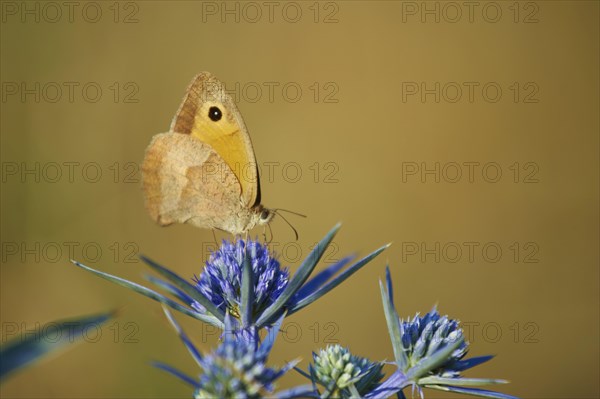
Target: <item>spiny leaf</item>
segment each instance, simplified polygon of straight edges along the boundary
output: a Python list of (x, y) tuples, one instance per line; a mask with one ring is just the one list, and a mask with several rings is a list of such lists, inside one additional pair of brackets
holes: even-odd
[[(401, 371), (405, 369), (408, 363), (408, 360), (403, 348), (400, 327), (400, 321), (397, 313), (393, 305), (389, 292), (386, 292), (385, 288), (382, 282), (380, 280), (380, 288), (384, 311), (385, 316), (391, 341), (396, 362)], [(388, 285), (391, 285), (391, 280), (388, 275)]]
[(72, 260), (73, 264), (100, 277), (112, 282), (130, 289), (143, 295), (166, 305), (182, 313), (215, 326), (222, 329), (223, 325), (216, 317), (206, 314), (202, 314), (198, 312), (181, 305), (173, 300), (162, 295), (146, 287), (119, 277), (114, 276), (94, 269), (84, 265), (76, 261)]
[(0, 379), (4, 379), (14, 372), (38, 361), (51, 353), (53, 353), (69, 344), (79, 341), (84, 335), (90, 326), (97, 326), (105, 322), (114, 316), (114, 312), (104, 313), (84, 316), (67, 320), (50, 323), (45, 325), (38, 333), (28, 334), (23, 337), (15, 338), (3, 346), (0, 350)]
[(147, 264), (160, 274), (169, 280), (176, 286), (203, 306), (205, 309), (222, 322), (224, 321), (224, 312), (218, 308), (207, 298), (201, 293), (191, 284), (187, 281), (171, 271), (148, 258), (141, 256), (140, 258)]
[(389, 244), (378, 249), (345, 270), (338, 276), (324, 285), (316, 291), (294, 304), (289, 311), (289, 315), (309, 305), (335, 288), (373, 259), (389, 246)]
[(315, 247), (303, 262), (282, 293), (263, 313), (258, 319), (257, 324), (260, 327), (269, 322), (286, 305), (288, 301), (301, 287), (306, 281), (339, 229), (341, 225), (337, 224)]
[(516, 397), (511, 395), (510, 395), (492, 391), (479, 389), (475, 388), (466, 388), (450, 386), (440, 385), (428, 385), (427, 388), (438, 389), (436, 390), (451, 392), (459, 393), (469, 395), (495, 399), (520, 399)]

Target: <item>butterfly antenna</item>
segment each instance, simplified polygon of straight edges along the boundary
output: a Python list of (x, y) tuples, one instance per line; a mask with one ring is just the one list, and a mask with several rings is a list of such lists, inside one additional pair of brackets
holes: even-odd
[(268, 227), (270, 234), (269, 232), (270, 236), (270, 240), (267, 243), (267, 245), (271, 244), (272, 240), (273, 242), (274, 237), (271, 226), (270, 224), (267, 224), (265, 228), (266, 231), (266, 227)]
[(306, 218), (307, 216), (303, 214), (293, 211), (285, 209), (279, 208), (274, 208), (276, 209), (271, 209), (276, 212), (276, 213), (280, 211), (286, 212), (302, 217)]
[[(297, 241), (299, 237), (297, 230), (294, 227), (285, 217), (278, 212), (279, 211), (281, 210), (277, 209), (274, 209), (273, 212), (281, 217), (290, 227), (293, 231), (295, 235), (295, 240)], [(288, 212), (295, 213), (295, 212), (288, 211)], [(300, 215), (303, 216), (305, 215)]]

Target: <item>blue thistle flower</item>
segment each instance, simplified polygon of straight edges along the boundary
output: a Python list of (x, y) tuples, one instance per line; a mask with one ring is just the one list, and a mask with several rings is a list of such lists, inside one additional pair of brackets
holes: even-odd
[(179, 302), (136, 283), (93, 269), (73, 260), (75, 265), (108, 280), (133, 290), (185, 314), (224, 329), (225, 315), (227, 311), (235, 318), (231, 324), (235, 331), (246, 331), (251, 328), (260, 329), (271, 325), (285, 313), (289, 315), (298, 311), (309, 305), (336, 287), (382, 252), (389, 244), (382, 247), (340, 272), (353, 258), (347, 257), (323, 270), (309, 280), (310, 276), (340, 227), (338, 224), (319, 242), (300, 266), (294, 275), (290, 277), (287, 269), (280, 267), (279, 263), (270, 253), (266, 246), (254, 241), (238, 240), (235, 244), (225, 241), (217, 252), (213, 253), (206, 265), (205, 269), (195, 281), (190, 282), (163, 266), (147, 258), (141, 258), (166, 281), (149, 275), (149, 280), (177, 298)]
[(313, 364), (309, 365), (310, 376), (301, 371), (301, 373), (307, 377), (314, 383), (325, 387), (325, 392), (319, 397), (336, 398), (342, 398), (346, 399), (363, 397), (365, 394), (374, 390), (383, 376), (382, 369), (384, 364), (377, 362), (371, 362), (369, 359), (353, 355), (348, 349), (336, 344), (337, 345), (328, 345), (325, 349), (321, 349), (318, 354), (313, 352)]
[[(245, 339), (239, 335), (227, 333), (223, 335), (223, 342), (211, 353), (202, 355), (189, 339), (167, 309), (165, 307), (165, 313), (187, 348), (202, 370), (199, 379), (195, 379), (168, 365), (155, 361), (155, 366), (174, 375), (194, 387), (194, 399), (223, 398), (240, 398), (255, 399), (262, 398), (267, 392), (271, 398), (286, 399), (314, 396), (314, 389), (309, 385), (301, 386), (274, 394), (275, 382), (283, 375), (297, 364), (298, 360), (290, 362), (280, 369), (270, 368), (266, 364), (270, 352), (283, 319), (282, 316), (270, 330), (262, 345), (258, 339)], [(226, 313), (225, 323), (227, 330), (232, 330), (231, 317)]]
[(406, 355), (407, 363), (403, 371), (407, 373), (414, 367), (419, 365), (422, 361), (449, 346), (459, 342), (459, 346), (447, 355), (445, 362), (436, 369), (432, 369), (428, 373), (432, 375), (436, 375), (446, 377), (456, 377), (460, 376), (460, 370), (453, 367), (467, 354), (468, 344), (464, 339), (463, 332), (459, 325), (458, 321), (450, 319), (446, 316), (440, 316), (435, 307), (423, 317), (417, 313), (412, 319), (408, 318), (405, 320), (400, 319), (400, 334), (402, 338), (401, 342), (403, 350)]
[[(276, 258), (272, 256), (267, 247), (256, 241), (250, 240), (246, 242), (240, 239), (233, 243), (224, 240), (220, 248), (211, 255), (199, 277), (195, 277), (196, 288), (219, 309), (224, 312), (228, 310), (235, 318), (240, 318), (243, 266), (246, 252), (247, 250), (250, 261), (253, 275), (256, 276), (252, 289), (254, 293), (253, 310), (254, 315), (262, 313), (266, 308), (273, 304), (287, 286), (289, 279), (289, 271), (285, 268), (281, 268), (280, 264)], [(204, 307), (194, 300), (191, 306), (201, 311), (205, 311)]]
[(380, 286), (384, 310), (395, 358), (396, 372), (365, 397), (371, 399), (386, 398), (396, 393), (403, 397), (402, 390), (409, 385), (417, 389), (428, 388), (490, 398), (515, 399), (514, 396), (476, 388), (483, 385), (508, 383), (507, 381), (495, 379), (463, 378), (461, 372), (490, 360), (493, 356), (483, 356), (464, 359), (468, 351), (468, 345), (458, 321), (450, 319), (446, 316), (440, 316), (435, 307), (423, 317), (418, 314), (411, 319), (403, 320), (399, 318), (393, 303), (393, 291), (390, 271), (386, 268), (386, 289), (380, 281)]

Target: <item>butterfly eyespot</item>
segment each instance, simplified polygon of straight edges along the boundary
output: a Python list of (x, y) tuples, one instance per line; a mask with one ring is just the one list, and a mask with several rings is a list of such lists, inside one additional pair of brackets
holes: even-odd
[(208, 115), (211, 120), (215, 122), (219, 121), (222, 117), (222, 112), (218, 107), (214, 106), (211, 106), (209, 110)]
[(269, 218), (270, 212), (268, 210), (265, 209), (261, 211), (260, 218), (262, 220), (267, 220)]

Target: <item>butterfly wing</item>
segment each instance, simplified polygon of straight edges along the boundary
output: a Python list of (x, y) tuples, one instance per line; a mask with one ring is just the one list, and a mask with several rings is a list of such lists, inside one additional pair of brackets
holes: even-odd
[(241, 115), (234, 102), (227, 92), (223, 83), (206, 71), (195, 76), (188, 88), (182, 103), (171, 124), (170, 131), (190, 135), (209, 145), (227, 164), (239, 182), (242, 202), (248, 209), (260, 204), (260, 186), (258, 169), (250, 137)]
[(211, 147), (190, 135), (169, 132), (154, 136), (146, 151), (142, 167), (143, 185), (146, 207), (153, 220), (162, 226), (174, 223), (189, 223), (202, 228), (217, 228), (234, 233), (245, 231), (250, 212), (241, 205), (240, 196), (242, 190), (238, 180), (227, 164)]

